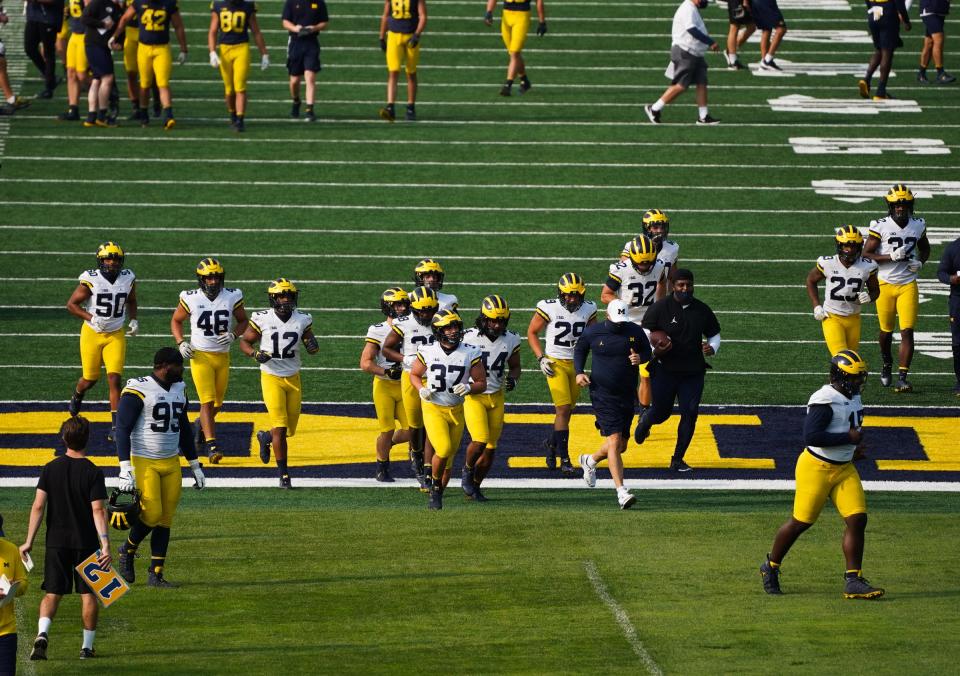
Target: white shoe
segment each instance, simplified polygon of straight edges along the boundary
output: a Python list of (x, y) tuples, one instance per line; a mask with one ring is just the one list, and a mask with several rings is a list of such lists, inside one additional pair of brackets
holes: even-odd
[(590, 456), (586, 454), (581, 454), (578, 459), (583, 470), (583, 478), (587, 486), (593, 488), (596, 484), (596, 467), (590, 467), (588, 463)]
[(621, 510), (625, 510), (630, 508), (636, 503), (636, 497), (624, 488), (622, 491), (618, 491), (618, 500)]

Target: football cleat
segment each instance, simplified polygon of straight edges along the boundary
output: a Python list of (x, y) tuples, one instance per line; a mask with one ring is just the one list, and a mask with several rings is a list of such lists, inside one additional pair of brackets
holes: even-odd
[(307, 110), (304, 116), (304, 121), (309, 123), (316, 122), (316, 116), (313, 110)]
[(867, 364), (858, 353), (852, 350), (847, 349), (839, 351), (831, 360), (830, 382), (833, 386), (849, 398), (859, 394), (865, 382), (868, 373)]
[(636, 497), (627, 490), (618, 491), (618, 503), (621, 510), (626, 510), (631, 508), (636, 502)]
[(643, 425), (642, 415), (634, 433), (634, 440), (638, 445), (642, 445), (649, 436), (650, 434), (650, 427)]
[(573, 466), (571, 462), (569, 457), (562, 457), (560, 463), (560, 470), (563, 475), (568, 476), (573, 476), (576, 474), (576, 470)]
[(405, 117), (406, 121), (416, 121), (417, 119), (415, 108), (411, 106), (407, 106), (405, 113)]
[(467, 499), (471, 499), (475, 497), (477, 488), (474, 479), (472, 470), (470, 470), (465, 466), (462, 473), (461, 486)]
[(20, 96), (16, 96), (14, 102), (10, 105), (14, 110), (18, 110), (26, 108), (31, 105), (31, 101)]
[(180, 585), (172, 583), (165, 579), (162, 571), (149, 570), (148, 575), (147, 586), (159, 588), (176, 588)]
[(917, 75), (917, 82), (921, 84), (929, 84), (930, 82), (926, 74), (926, 70), (918, 70)]
[(382, 462), (378, 461), (377, 466), (377, 471), (374, 479), (379, 482), (389, 483), (393, 483), (394, 479), (390, 474), (387, 464)]
[(879, 91), (877, 94), (873, 95), (872, 100), (875, 101), (893, 100), (895, 97), (886, 92), (880, 93)]
[(936, 77), (936, 83), (939, 85), (943, 85), (952, 83), (956, 81), (956, 77), (950, 74), (945, 71), (939, 73)]
[(388, 122), (393, 123), (395, 120), (395, 111), (388, 107), (384, 107), (379, 110), (379, 114), (380, 118)]
[(719, 124), (720, 120), (711, 116), (708, 114), (702, 117), (698, 117), (696, 124), (701, 125), (705, 125), (710, 126)]
[(850, 575), (845, 578), (845, 585), (843, 594), (843, 598), (848, 599), (876, 599), (881, 597), (885, 594), (885, 589), (873, 587), (866, 579), (859, 575)]
[(429, 493), (431, 489), (432, 485), (432, 478), (426, 474), (421, 472), (415, 476), (418, 481), (419, 487), (419, 491), (422, 493)]
[(237, 122), (233, 125), (236, 132), (239, 133), (245, 133), (245, 120), (242, 118), (238, 118)]
[(656, 124), (661, 124), (661, 111), (654, 110), (651, 105), (644, 105), (644, 111), (651, 123)]
[(682, 472), (690, 472), (693, 468), (686, 463), (683, 459), (671, 459), (669, 468), (671, 471)]
[(289, 475), (282, 475), (279, 480), (279, 488), (287, 490), (288, 489), (293, 489), (292, 485), (291, 480)]
[(57, 118), (58, 121), (80, 121), (80, 116), (78, 110), (69, 110), (65, 112), (58, 115)]
[(905, 376), (899, 376), (897, 383), (894, 387), (894, 392), (899, 393), (909, 393), (913, 392), (913, 387), (911, 383), (907, 380)]
[(892, 365), (886, 363), (882, 365), (880, 377), (880, 382), (883, 387), (889, 387), (892, 383)]
[(299, 100), (293, 102), (291, 108), (290, 117), (295, 119), (300, 117), (300, 111), (301, 103)]
[(97, 120), (94, 120), (86, 119), (82, 122), (82, 126), (86, 128), (90, 128), (98, 126), (97, 125)]
[(474, 502), (486, 502), (490, 500), (481, 492), (479, 485), (475, 485), (475, 490), (473, 498)]
[(47, 660), (48, 635), (44, 632), (39, 634), (35, 639), (30, 656), (30, 661)]
[(108, 128), (114, 128), (118, 126), (116, 119), (117, 118), (109, 117), (103, 120), (97, 119), (95, 122), (95, 126), (99, 127)]
[(583, 478), (587, 486), (593, 488), (596, 484), (596, 467), (590, 467), (587, 461), (590, 456), (585, 454), (579, 456), (580, 465), (583, 470)]
[(206, 453), (211, 464), (219, 464), (223, 457), (223, 453), (218, 450), (216, 443), (216, 441), (205, 442), (205, 447)]
[(431, 486), (429, 493), (429, 498), (428, 509), (433, 510), (442, 510), (442, 491), (439, 487)]
[(547, 468), (554, 471), (557, 467), (556, 446), (551, 443), (551, 439), (549, 438), (543, 441), (542, 445), (546, 452), (546, 457), (545, 459)]
[(82, 402), (82, 399), (78, 397), (76, 391), (71, 397), (70, 401), (68, 405), (68, 412), (71, 417), (75, 417), (79, 414)]
[(532, 87), (532, 85), (528, 79), (521, 79), (519, 87), (519, 92), (521, 95), (527, 93)]
[(257, 432), (257, 440), (259, 444), (259, 454), (262, 464), (268, 464), (270, 460), (270, 453), (271, 449), (272, 435), (269, 431), (263, 430)]
[(860, 97), (866, 99), (870, 99), (870, 87), (866, 80), (862, 79), (858, 81), (858, 89)]
[(499, 95), (503, 97), (511, 97), (511, 85), (505, 84), (500, 88)]
[(137, 556), (136, 552), (130, 552), (128, 548), (128, 542), (124, 542), (118, 549), (118, 559), (117, 568), (118, 572), (125, 581), (131, 584), (135, 582), (135, 573), (134, 560)]
[(94, 649), (90, 648), (81, 648), (79, 658), (82, 660), (88, 659), (92, 659), (96, 657), (96, 653)]
[(779, 580), (780, 568), (771, 566), (769, 555), (767, 555), (766, 561), (760, 566), (760, 574), (764, 591), (768, 594), (777, 595), (782, 594), (780, 587)]
[(163, 128), (166, 131), (170, 131), (175, 127), (176, 123), (175, 119), (173, 117), (169, 117), (164, 121)]
[(960, 383), (957, 383), (954, 387), (952, 391), (952, 394), (957, 397), (960, 397)]

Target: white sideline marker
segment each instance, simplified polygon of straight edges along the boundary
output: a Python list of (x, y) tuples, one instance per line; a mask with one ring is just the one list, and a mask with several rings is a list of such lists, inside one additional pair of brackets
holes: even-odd
[(593, 561), (588, 559), (584, 564), (586, 574), (591, 583), (596, 594), (605, 605), (609, 608), (622, 631), (627, 641), (650, 675), (663, 675), (662, 671), (643, 646), (626, 612), (610, 594)]
[(923, 112), (916, 100), (904, 99), (890, 99), (879, 101), (855, 99), (850, 98), (824, 99), (803, 95), (793, 94), (767, 100), (774, 112), (797, 112), (853, 115), (877, 115), (881, 112), (904, 113), (918, 113)]
[(894, 138), (791, 137), (789, 141), (796, 154), (836, 154), (859, 155), (878, 155), (884, 152), (902, 152), (908, 155), (941, 155), (952, 154), (950, 149), (941, 139), (916, 138), (892, 139)]
[[(880, 199), (885, 195), (891, 186), (903, 180), (895, 177), (889, 180), (879, 181), (875, 180), (867, 181), (827, 179), (811, 181), (811, 186), (818, 195), (831, 196), (836, 200), (855, 204)], [(916, 198), (927, 199), (937, 195), (947, 197), (960, 197), (960, 181), (907, 181), (908, 185)]]

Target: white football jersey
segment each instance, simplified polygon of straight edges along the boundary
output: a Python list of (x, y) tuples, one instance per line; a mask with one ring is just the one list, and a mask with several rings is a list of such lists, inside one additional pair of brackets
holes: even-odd
[(437, 291), (439, 305), (438, 310), (447, 310), (456, 311), (458, 306), (458, 299), (456, 295), (446, 293)]
[(580, 307), (574, 312), (569, 311), (556, 299), (548, 299), (539, 301), (536, 307), (536, 313), (546, 322), (545, 353), (550, 358), (566, 360), (572, 360), (575, 346), (588, 323), (596, 317), (597, 307), (593, 301), (584, 301)]
[(419, 348), (434, 342), (431, 326), (422, 326), (411, 313), (407, 315), (393, 319), (392, 330), (401, 337), (401, 347), (400, 351), (403, 356), (403, 369), (409, 372)]
[(481, 360), (481, 354), (478, 348), (463, 342), (449, 354), (438, 343), (434, 342), (420, 347), (415, 358), (421, 361), (426, 367), (426, 372), (423, 377), (424, 385), (435, 391), (429, 402), (442, 406), (452, 407), (460, 405), (464, 402), (465, 397), (454, 394), (451, 389), (458, 384), (470, 384), (470, 368)]
[(511, 331), (507, 331), (493, 342), (475, 327), (465, 331), (464, 342), (479, 349), (485, 368), (487, 376), (487, 386), (484, 393), (491, 394), (500, 391), (509, 372), (508, 360), (520, 349), (521, 339), (517, 334)]
[[(669, 274), (670, 268), (674, 266), (679, 256), (679, 245), (671, 240), (664, 240), (660, 250), (657, 255), (657, 260), (663, 263), (667, 273)], [(620, 256), (629, 256), (629, 247), (632, 240), (626, 242)]]
[(638, 272), (629, 259), (612, 263), (609, 267), (607, 285), (611, 288), (616, 287), (617, 297), (629, 305), (628, 318), (631, 322), (639, 324), (643, 318), (647, 308), (655, 302), (657, 286), (661, 279), (665, 277), (667, 270), (663, 262), (658, 258), (654, 263), (649, 272), (645, 275)]
[(861, 313), (861, 307), (857, 300), (857, 293), (866, 290), (868, 279), (877, 274), (878, 266), (876, 262), (859, 257), (856, 262), (847, 267), (835, 256), (822, 256), (817, 259), (816, 267), (825, 276), (825, 286), (823, 307), (830, 315), (847, 316), (855, 315)]
[[(103, 333), (112, 333), (123, 327), (127, 314), (126, 308), (128, 298), (135, 286), (135, 275), (130, 269), (122, 269), (113, 283), (109, 282), (98, 269), (84, 271), (79, 277), (79, 282), (91, 290), (91, 296), (87, 301), (85, 309), (93, 315), (107, 319)], [(84, 321), (90, 328), (94, 328), (89, 321)]]
[(179, 453), (180, 433), (180, 416), (187, 406), (186, 385), (183, 381), (172, 384), (168, 391), (152, 376), (129, 379), (120, 395), (131, 393), (139, 397), (144, 405), (131, 433), (131, 455), (154, 459), (161, 459), (175, 456)]
[(280, 377), (292, 376), (298, 374), (301, 366), (300, 347), (304, 333), (312, 328), (312, 316), (299, 310), (294, 310), (289, 319), (285, 323), (272, 309), (253, 313), (250, 319), (250, 324), (261, 336), (259, 348), (272, 355), (272, 359), (260, 365), (262, 371)]
[(877, 220), (871, 221), (869, 227), (869, 235), (875, 237), (881, 241), (876, 253), (887, 255), (898, 249), (906, 247), (909, 255), (906, 260), (884, 262), (879, 264), (879, 279), (890, 284), (902, 285), (914, 281), (918, 276), (918, 272), (911, 272), (908, 268), (908, 262), (912, 259), (920, 260), (916, 245), (925, 233), (925, 219), (911, 217), (905, 227), (901, 228), (890, 216)]
[(212, 302), (199, 288), (180, 292), (179, 305), (190, 315), (190, 344), (199, 351), (224, 353), (230, 351), (230, 345), (221, 345), (215, 341), (217, 335), (233, 331), (235, 325), (234, 310), (243, 305), (243, 293), (238, 289), (224, 287)]
[[(382, 352), (382, 345), (386, 337), (392, 330), (391, 325), (386, 322), (383, 322), (369, 326), (365, 339), (365, 343), (369, 343), (377, 346), (378, 350), (377, 356), (375, 361), (376, 365), (384, 369), (388, 369), (396, 363), (385, 358)], [(374, 377), (384, 380), (390, 380), (388, 376), (375, 375)]]
[[(831, 433), (845, 433), (852, 427), (861, 429), (863, 421), (863, 408), (861, 398), (859, 394), (850, 399), (829, 384), (823, 386), (810, 396), (807, 407), (815, 405), (827, 405), (831, 406), (833, 417), (826, 430)], [(856, 446), (853, 442), (834, 446), (826, 447), (808, 446), (811, 451), (817, 455), (835, 462), (848, 462), (852, 460)]]

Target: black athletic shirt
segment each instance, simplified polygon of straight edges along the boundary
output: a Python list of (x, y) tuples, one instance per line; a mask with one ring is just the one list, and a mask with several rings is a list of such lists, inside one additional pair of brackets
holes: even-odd
[(37, 487), (47, 493), (47, 519), (46, 546), (69, 549), (94, 550), (99, 547), (99, 537), (92, 516), (91, 502), (107, 498), (103, 471), (87, 459), (62, 456), (45, 465), (41, 471)]

